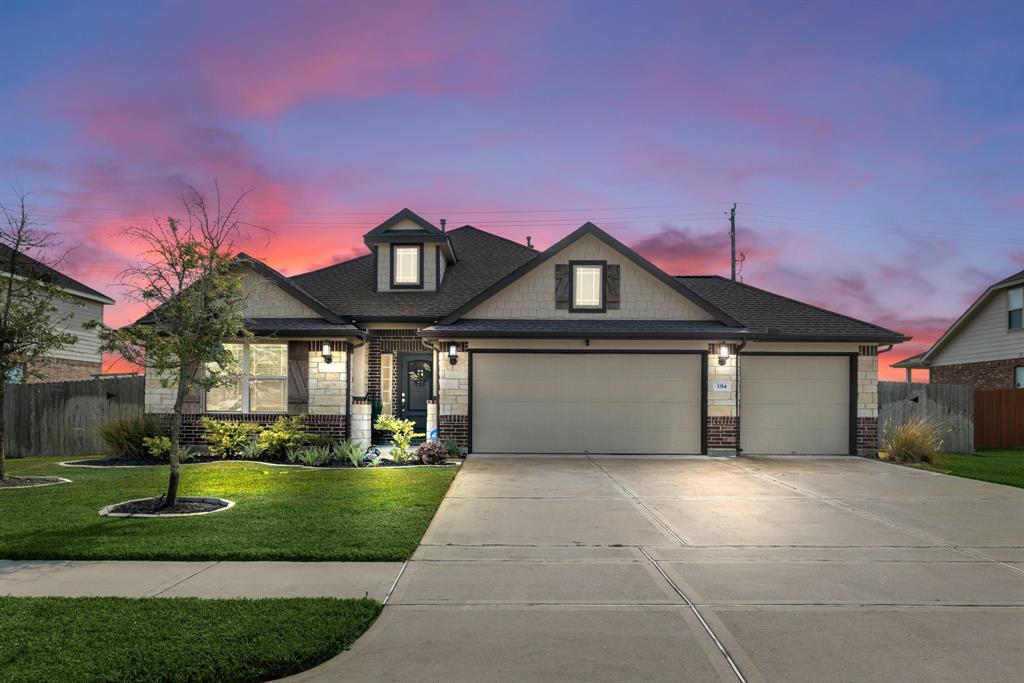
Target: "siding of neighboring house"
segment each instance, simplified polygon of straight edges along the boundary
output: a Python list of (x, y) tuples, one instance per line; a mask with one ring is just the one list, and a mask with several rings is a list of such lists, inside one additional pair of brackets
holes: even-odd
[(76, 343), (52, 353), (50, 357), (97, 364), (101, 362), (100, 344), (96, 330), (85, 329), (84, 325), (91, 320), (103, 320), (103, 304), (89, 300), (76, 297), (70, 300), (57, 300), (52, 303), (58, 310), (55, 315), (66, 319), (61, 325), (79, 338)]
[[(568, 246), (562, 251), (464, 315), (463, 318), (500, 319), (644, 319), (711, 320), (715, 318), (707, 312), (683, 297), (594, 236), (588, 235)], [(579, 313), (555, 307), (555, 264), (567, 264), (570, 260), (601, 260), (620, 265), (620, 308), (598, 313)]]
[(1007, 329), (1007, 295), (1005, 290), (997, 292), (975, 312), (971, 319), (962, 324), (960, 328), (927, 363), (932, 370), (931, 380), (935, 381), (935, 372), (942, 366), (985, 362), (1024, 358), (1024, 330), (1015, 330), (1011, 331)]

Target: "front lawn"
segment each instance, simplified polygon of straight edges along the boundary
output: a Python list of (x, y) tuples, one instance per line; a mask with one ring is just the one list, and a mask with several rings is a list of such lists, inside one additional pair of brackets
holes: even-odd
[(346, 650), (373, 622), (382, 607), (375, 600), (317, 598), (241, 600), (206, 600), (191, 598), (0, 598), (0, 681), (75, 681), (81, 683), (96, 681), (265, 681), (304, 671)]
[(167, 467), (93, 469), (59, 467), (60, 458), (27, 458), (7, 461), (11, 475), (57, 475), (71, 479), (73, 483), (38, 488), (0, 491), (3, 519), (0, 528), (0, 559), (214, 560), (385, 561), (406, 561), (418, 544), (456, 472), (456, 467), (333, 469), (306, 469), (237, 462), (185, 465), (182, 469), (180, 496), (217, 496), (237, 502), (233, 509), (204, 516), (175, 518), (101, 518), (97, 511), (105, 505), (160, 494), (166, 489)]
[(922, 469), (963, 477), (1024, 488), (1024, 449), (992, 449), (981, 450), (973, 454), (944, 454), (936, 457), (933, 463), (917, 465)]

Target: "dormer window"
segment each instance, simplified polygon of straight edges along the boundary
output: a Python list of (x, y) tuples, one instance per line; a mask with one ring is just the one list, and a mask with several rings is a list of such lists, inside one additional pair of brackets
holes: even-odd
[(423, 288), (423, 244), (392, 244), (391, 253), (391, 288)]
[(571, 275), (571, 304), (570, 311), (575, 312), (602, 312), (606, 311), (605, 292), (605, 272), (606, 264), (602, 261), (570, 261)]

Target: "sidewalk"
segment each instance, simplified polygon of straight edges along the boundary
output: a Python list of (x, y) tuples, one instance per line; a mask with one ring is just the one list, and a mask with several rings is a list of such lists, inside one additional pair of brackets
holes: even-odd
[(102, 561), (22, 561), (0, 560), (0, 596), (49, 596), (190, 597), (213, 598), (318, 597), (354, 598), (368, 596), (382, 602), (393, 586), (403, 566), (402, 562), (260, 562)]

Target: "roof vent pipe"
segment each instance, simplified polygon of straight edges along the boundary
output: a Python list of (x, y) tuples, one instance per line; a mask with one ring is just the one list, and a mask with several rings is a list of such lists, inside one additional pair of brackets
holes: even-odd
[(532, 249), (533, 247), (532, 241), (532, 237), (527, 235), (526, 239), (526, 243), (527, 247)]
[(445, 232), (446, 230), (446, 220), (445, 218), (441, 218), (440, 220), (441, 232)]

